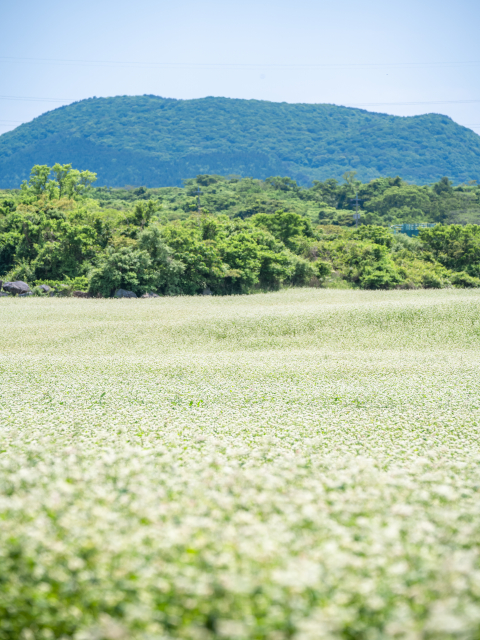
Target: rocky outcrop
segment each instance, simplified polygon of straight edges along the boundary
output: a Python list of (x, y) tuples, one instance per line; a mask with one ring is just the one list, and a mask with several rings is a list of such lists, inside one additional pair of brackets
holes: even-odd
[(119, 289), (115, 292), (114, 297), (117, 298), (137, 298), (137, 296), (134, 292), (122, 289)]
[(31, 292), (30, 288), (25, 282), (21, 281), (17, 281), (13, 282), (3, 282), (3, 290), (13, 295), (17, 295), (29, 293)]

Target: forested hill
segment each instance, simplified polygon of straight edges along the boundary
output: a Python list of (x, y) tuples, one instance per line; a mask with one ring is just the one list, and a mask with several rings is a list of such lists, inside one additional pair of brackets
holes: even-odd
[(240, 175), (264, 179), (273, 175), (290, 175), (302, 184), (329, 178), (340, 178), (347, 170), (355, 170), (360, 179), (367, 180), (386, 175), (396, 175), (419, 184), (433, 182), (446, 175), (458, 183), (480, 178), (480, 136), (445, 116), (434, 114), (411, 117), (400, 117), (325, 104), (293, 104), (209, 97), (195, 100), (177, 100), (145, 95), (87, 99), (49, 112), (0, 137), (0, 188), (16, 188), (27, 177), (33, 164), (71, 163), (98, 173), (98, 185), (123, 186), (127, 185), (156, 187), (180, 185), (182, 180), (200, 174)]

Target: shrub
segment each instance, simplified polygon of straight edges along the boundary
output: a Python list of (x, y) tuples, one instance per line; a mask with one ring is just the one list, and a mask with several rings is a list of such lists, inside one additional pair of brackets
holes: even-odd
[(313, 277), (319, 277), (319, 270), (316, 264), (308, 261), (298, 256), (294, 256), (293, 263), (293, 273), (290, 280), (291, 284), (295, 286), (304, 286), (308, 284)]
[(402, 282), (402, 276), (396, 269), (387, 264), (385, 265), (380, 264), (374, 267), (366, 267), (363, 271), (360, 277), (360, 282), (363, 289), (390, 289), (394, 288)]
[(458, 287), (480, 287), (480, 278), (474, 277), (465, 272), (460, 272), (452, 274), (451, 279), (452, 284)]
[(121, 288), (134, 291), (137, 295), (144, 293), (155, 283), (155, 277), (151, 274), (152, 261), (147, 251), (129, 247), (122, 247), (116, 251), (109, 247), (101, 258), (97, 267), (92, 270), (89, 277), (89, 292), (93, 294), (99, 294), (105, 297), (112, 296), (116, 289)]

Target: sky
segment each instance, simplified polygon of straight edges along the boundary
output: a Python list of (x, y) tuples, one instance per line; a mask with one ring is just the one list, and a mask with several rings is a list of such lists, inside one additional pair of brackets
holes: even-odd
[(2, 34), (0, 41), (0, 134), (63, 104), (90, 97), (148, 94), (185, 99), (214, 96), (296, 103), (333, 103), (403, 116), (435, 112), (445, 114), (480, 134), (480, 2), (476, 0), (404, 0), (398, 3), (385, 0), (232, 0), (84, 0), (80, 3), (69, 3), (64, 0), (1, 0), (0, 7)]

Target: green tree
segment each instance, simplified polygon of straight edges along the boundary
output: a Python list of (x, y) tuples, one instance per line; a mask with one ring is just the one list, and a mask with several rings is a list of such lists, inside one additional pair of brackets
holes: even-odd
[[(32, 169), (30, 177), (28, 182), (24, 181), (21, 186), (23, 194), (32, 194), (38, 198), (45, 195), (50, 199), (59, 198), (66, 198), (77, 199), (81, 197), (85, 194), (92, 183), (96, 181), (96, 174), (86, 170), (80, 171), (73, 169), (71, 164), (62, 165), (57, 162), (52, 168), (45, 165), (35, 165)], [(49, 179), (52, 173), (54, 177)]]
[(385, 246), (390, 249), (392, 247), (394, 240), (394, 236), (391, 230), (383, 227), (371, 225), (361, 225), (359, 228), (354, 230), (351, 234), (352, 239), (367, 240), (376, 244)]
[(134, 207), (133, 216), (133, 220), (136, 225), (140, 226), (140, 229), (143, 230), (145, 226), (149, 224), (157, 208), (156, 203), (150, 199), (149, 201), (145, 201), (137, 202)]
[(190, 295), (200, 293), (207, 287), (216, 292), (221, 292), (224, 277), (227, 269), (222, 260), (218, 247), (214, 241), (202, 240), (198, 226), (184, 226), (172, 223), (165, 226), (162, 230), (162, 236), (165, 242), (173, 251), (173, 257), (184, 265), (184, 270), (180, 277), (180, 287), (183, 293)]
[(356, 178), (357, 172), (355, 171), (347, 171), (342, 176), (344, 180), (348, 186), (350, 194), (354, 195), (358, 186), (362, 183)]
[(185, 266), (180, 260), (176, 260), (173, 256), (173, 249), (167, 245), (162, 237), (161, 227), (157, 226), (149, 226), (139, 234), (138, 243), (139, 248), (147, 252), (150, 257), (152, 263), (151, 284), (155, 292), (170, 295), (182, 293), (181, 278), (185, 270)]
[(89, 171), (80, 171), (72, 168), (72, 164), (61, 165), (57, 163), (51, 168), (55, 176), (55, 180), (58, 190), (58, 198), (66, 197), (76, 199), (84, 195), (90, 185), (97, 180), (96, 174)]
[(445, 175), (441, 180), (433, 185), (433, 191), (438, 195), (443, 195), (445, 194), (450, 195), (453, 191), (452, 182)]
[(110, 246), (100, 258), (96, 267), (92, 269), (89, 275), (89, 291), (93, 294), (99, 294), (105, 297), (109, 297), (113, 295), (116, 289), (121, 288), (133, 291), (138, 295), (143, 293), (155, 285), (155, 275), (152, 269), (152, 261), (147, 251), (131, 246), (116, 249)]
[(255, 225), (266, 229), (276, 238), (282, 242), (291, 249), (295, 249), (296, 245), (296, 238), (301, 236), (312, 237), (313, 235), (312, 225), (309, 219), (296, 213), (287, 211), (280, 210), (272, 214), (258, 214), (251, 217), (251, 222)]
[(365, 209), (378, 214), (387, 221), (393, 221), (396, 217), (406, 221), (419, 222), (430, 220), (431, 202), (428, 191), (424, 188), (412, 185), (403, 185), (399, 187), (389, 187), (380, 195), (372, 198), (365, 203)]
[(299, 187), (296, 181), (288, 177), (283, 177), (278, 176), (266, 178), (265, 182), (270, 185), (275, 189), (281, 191), (292, 191), (296, 192), (299, 191)]
[(31, 171), (30, 177), (28, 182), (26, 181), (22, 182), (21, 189), (25, 192), (31, 191), (35, 196), (40, 196), (47, 192), (48, 179), (51, 173), (51, 168), (46, 165), (35, 165)]
[(420, 233), (420, 239), (431, 253), (433, 258), (452, 271), (464, 272), (473, 277), (480, 277), (480, 225), (450, 225), (446, 226), (438, 225), (432, 228), (422, 229)]
[(284, 281), (292, 276), (294, 272), (296, 261), (302, 261), (292, 254), (270, 233), (263, 229), (257, 228), (249, 222), (245, 224), (237, 231), (225, 238), (219, 245), (222, 258), (228, 269), (225, 275), (226, 281), (226, 288), (228, 292), (246, 293), (253, 287), (257, 285), (267, 289), (275, 289)]

